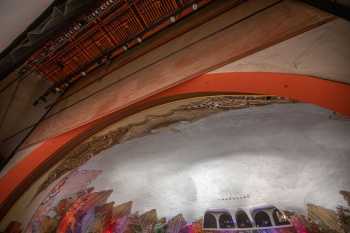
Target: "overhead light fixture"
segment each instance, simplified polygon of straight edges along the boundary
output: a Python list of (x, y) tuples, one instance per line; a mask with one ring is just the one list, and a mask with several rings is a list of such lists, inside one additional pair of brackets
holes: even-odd
[(87, 24), (86, 20), (82, 19), (81, 20), (80, 19), (78, 23), (79, 25), (81, 27)]
[(173, 23), (175, 23), (176, 19), (176, 17), (175, 16), (171, 16), (170, 18), (170, 22)]
[(75, 25), (73, 28), (76, 32), (77, 31), (80, 29), (80, 24)]
[(139, 36), (137, 39), (138, 43), (141, 43), (142, 41), (142, 40)]
[(62, 89), (58, 87), (55, 87), (54, 90), (57, 94), (58, 93), (62, 92)]
[(197, 2), (196, 4), (195, 2), (192, 6), (193, 11), (194, 10), (197, 10), (198, 8)]
[(127, 51), (128, 49), (129, 48), (125, 45), (121, 47), (124, 49), (122, 50)]

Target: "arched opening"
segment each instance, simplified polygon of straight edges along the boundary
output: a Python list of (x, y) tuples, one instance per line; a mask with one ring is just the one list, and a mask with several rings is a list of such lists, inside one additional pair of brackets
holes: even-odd
[[(19, 196), (35, 179), (40, 174), (64, 152), (72, 148), (90, 135), (102, 128), (128, 115), (133, 110), (141, 109), (146, 106), (151, 106), (188, 95), (188, 96), (203, 93), (246, 93), (269, 94), (286, 97), (304, 102), (317, 104), (323, 107), (328, 108), (346, 115), (350, 115), (350, 109), (347, 103), (350, 98), (350, 86), (345, 84), (320, 79), (301, 75), (270, 73), (257, 72), (259, 73), (221, 73), (205, 75), (188, 81), (145, 99), (141, 100), (135, 104), (131, 104), (122, 109), (118, 109), (108, 114), (93, 119), (87, 123), (58, 136), (48, 139), (22, 160), (15, 165), (13, 169), (0, 179), (0, 187), (7, 187), (5, 191), (0, 193), (1, 213), (5, 213), (6, 211)], [(322, 92), (322, 96), (318, 95)]]
[(273, 211), (272, 215), (276, 225), (280, 226), (281, 225), (286, 225), (290, 224), (288, 220), (284, 214), (277, 209), (275, 208)]
[(256, 213), (254, 219), (257, 227), (267, 227), (272, 226), (271, 220), (267, 213), (263, 211), (260, 211)]
[(228, 213), (223, 213), (225, 214), (220, 215), (219, 220), (219, 224), (220, 228), (234, 228), (235, 226), (232, 216)]
[(253, 227), (252, 223), (249, 218), (245, 211), (241, 210), (239, 210), (236, 214), (236, 219), (238, 228), (246, 228)]
[(204, 228), (217, 228), (217, 223), (216, 219), (214, 215), (210, 213), (206, 213), (204, 217), (204, 225), (203, 223)]

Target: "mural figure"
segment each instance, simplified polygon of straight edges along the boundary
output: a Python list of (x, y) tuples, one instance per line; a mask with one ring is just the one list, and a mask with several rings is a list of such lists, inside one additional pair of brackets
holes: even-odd
[[(163, 217), (158, 220), (157, 211), (153, 209), (141, 214), (132, 211), (133, 201), (119, 204), (107, 201), (113, 190), (95, 191), (93, 187), (87, 187), (90, 181), (96, 178), (100, 172), (93, 170), (85, 170), (81, 171), (75, 171), (63, 178), (54, 186), (40, 205), (26, 228), (26, 232), (45, 233), (129, 233), (242, 233), (312, 233), (334, 232), (345, 233), (349, 226), (349, 208), (339, 206), (338, 213), (313, 205), (308, 206), (309, 218), (289, 211), (282, 211), (271, 205), (253, 207), (246, 209), (239, 208), (232, 212), (227, 209), (212, 209), (205, 212), (203, 218), (189, 223), (185, 219), (181, 213), (168, 220)], [(21, 233), (21, 224), (13, 221), (6, 229), (5, 233)], [(62, 190), (67, 188), (77, 190), (70, 185), (75, 181), (81, 190), (69, 195), (64, 195)], [(348, 202), (350, 196), (350, 192), (342, 191), (340, 192)], [(334, 221), (333, 227), (329, 221), (332, 217)]]

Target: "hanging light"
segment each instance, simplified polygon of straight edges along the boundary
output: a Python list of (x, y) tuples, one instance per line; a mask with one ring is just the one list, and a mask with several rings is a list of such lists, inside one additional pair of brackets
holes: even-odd
[(54, 89), (56, 93), (60, 93), (62, 90), (62, 89), (58, 87), (54, 87), (56, 88)]

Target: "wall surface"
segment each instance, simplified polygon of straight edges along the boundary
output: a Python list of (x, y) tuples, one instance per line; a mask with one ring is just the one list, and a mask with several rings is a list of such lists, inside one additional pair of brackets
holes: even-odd
[(24, 1), (18, 0), (2, 0), (0, 3), (0, 21), (4, 22), (1, 28), (0, 35), (0, 53), (18, 36), (49, 6), (54, 0), (28, 0)]
[(232, 63), (224, 66), (211, 73), (230, 72), (248, 72), (252, 71), (271, 72), (269, 71), (285, 73), (305, 74), (322, 78), (346, 83), (350, 84), (350, 69), (349, 65), (350, 55), (350, 47), (347, 42), (350, 41), (350, 22), (340, 19), (328, 23), (285, 41), (266, 49)]
[(29, 156), (31, 152), (42, 145), (42, 143), (38, 143), (38, 144), (33, 145), (17, 152), (14, 157), (10, 159), (8, 163), (3, 168), (0, 172), (0, 177), (2, 177), (12, 168), (19, 162), (24, 159), (28, 154)]
[[(152, 135), (130, 141), (107, 150), (91, 160), (80, 168), (86, 170), (100, 170), (104, 172), (91, 184), (97, 191), (109, 189), (114, 190), (109, 200), (121, 203), (130, 200), (135, 202), (135, 210), (145, 211), (155, 207), (161, 215), (172, 216), (182, 212), (186, 218), (194, 219), (198, 217), (208, 208), (234, 208), (268, 203), (277, 205), (285, 209), (304, 210), (305, 204), (312, 203), (333, 209), (342, 201), (339, 190), (350, 190), (350, 146), (348, 142), (350, 135), (350, 120), (330, 118), (331, 112), (307, 104), (287, 104), (283, 105), (274, 105), (220, 113), (193, 123), (181, 123)], [(248, 195), (248, 199), (223, 201), (219, 199)]]
[[(54, 183), (38, 196), (29, 201), (27, 196), (27, 211), (21, 211), (17, 219), (25, 219), (23, 223), (33, 223), (43, 221), (43, 216), (47, 213), (51, 213), (61, 200), (72, 197), (78, 192), (83, 192), (88, 187), (93, 187), (95, 194), (102, 195), (106, 190), (110, 190), (106, 202), (114, 201), (118, 205), (129, 201), (133, 202), (132, 211), (142, 213), (155, 208), (159, 216), (164, 216), (170, 219), (181, 212), (187, 221), (192, 221), (201, 217), (207, 208), (226, 208), (232, 210), (241, 207), (247, 208), (261, 205), (272, 204), (284, 209), (300, 212), (306, 212), (306, 204), (313, 204), (334, 210), (336, 206), (345, 203), (339, 194), (339, 190), (350, 190), (350, 163), (349, 152), (350, 122), (348, 118), (342, 118), (327, 110), (308, 104), (276, 104), (271, 105), (218, 113), (194, 122), (183, 122), (154, 130), (151, 135), (134, 139), (107, 149), (78, 168)], [(4, 228), (10, 219), (6, 219), (2, 224)]]
[(15, 71), (5, 79), (0, 81), (0, 154), (2, 155), (4, 160), (7, 160), (13, 151), (32, 129), (33, 127), (49, 109), (46, 107), (54, 102), (58, 95), (50, 95), (47, 99), (47, 103), (41, 102), (35, 106), (33, 104), (40, 96), (44, 94), (51, 85), (48, 81), (37, 74), (33, 73), (23, 76), (19, 76)]

